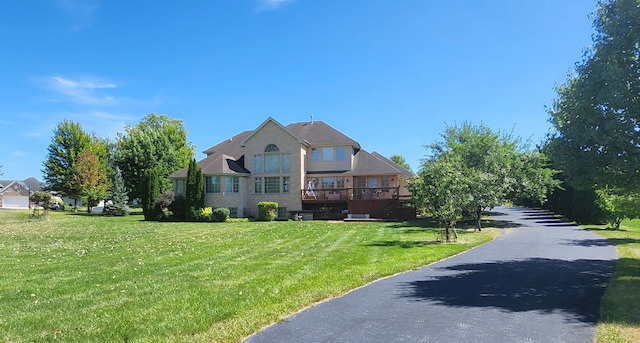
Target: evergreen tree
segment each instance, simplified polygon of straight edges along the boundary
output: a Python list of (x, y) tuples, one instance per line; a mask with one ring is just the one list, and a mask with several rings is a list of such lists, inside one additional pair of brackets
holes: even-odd
[(185, 195), (185, 201), (186, 219), (192, 221), (197, 220), (199, 212), (204, 206), (204, 179), (202, 171), (193, 158), (189, 164), (187, 176)]
[(113, 178), (109, 196), (109, 200), (113, 203), (105, 207), (105, 214), (116, 216), (125, 216), (129, 214), (130, 210), (127, 204), (129, 199), (127, 195), (125, 184), (120, 169), (116, 167), (114, 176)]
[(143, 185), (142, 204), (145, 220), (157, 220), (159, 216), (159, 212), (156, 203), (156, 199), (160, 192), (159, 189), (159, 180), (157, 171), (150, 169), (145, 172), (145, 177), (143, 181)]

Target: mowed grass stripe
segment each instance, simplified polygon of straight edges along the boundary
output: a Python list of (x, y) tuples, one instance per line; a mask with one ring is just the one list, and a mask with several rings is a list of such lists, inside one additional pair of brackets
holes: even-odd
[(140, 216), (117, 218), (56, 213), (47, 220), (31, 220), (27, 217), (4, 219), (6, 211), (0, 211), (0, 266), (3, 277), (0, 282), (0, 341), (23, 342), (53, 341), (78, 342), (128, 341), (135, 342), (235, 342), (267, 325), (318, 301), (336, 296), (381, 277), (417, 267), (451, 255), (491, 239), (491, 233), (461, 232), (461, 239), (470, 244), (432, 244), (436, 227), (424, 227), (424, 223), (250, 222), (218, 223), (157, 223), (140, 221)]
[(596, 343), (625, 343), (640, 342), (640, 219), (635, 220), (626, 220), (621, 224), (621, 230), (607, 229), (603, 226), (597, 227), (589, 227), (588, 229), (608, 239), (618, 250), (619, 258), (613, 278), (609, 283), (603, 297), (600, 322), (597, 327), (596, 334)]

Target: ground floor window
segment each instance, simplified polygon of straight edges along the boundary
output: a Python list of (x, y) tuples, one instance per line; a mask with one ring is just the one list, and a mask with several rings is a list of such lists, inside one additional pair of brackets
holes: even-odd
[(288, 212), (286, 207), (278, 207), (278, 211), (277, 215), (279, 219), (288, 219)]
[(206, 193), (219, 193), (221, 192), (220, 183), (220, 176), (209, 176), (205, 177), (205, 189)]
[(266, 177), (264, 178), (265, 188), (265, 193), (279, 193), (280, 191), (280, 177)]
[(232, 218), (237, 218), (238, 216), (238, 208), (236, 207), (230, 207), (228, 208), (230, 213), (229, 216)]

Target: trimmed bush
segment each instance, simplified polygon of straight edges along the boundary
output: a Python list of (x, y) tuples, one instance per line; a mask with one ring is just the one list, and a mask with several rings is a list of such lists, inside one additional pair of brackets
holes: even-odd
[(263, 221), (272, 221), (277, 217), (278, 203), (276, 202), (268, 202), (264, 201), (266, 202), (259, 202), (258, 205), (258, 220)]
[(218, 222), (224, 222), (229, 218), (230, 214), (230, 213), (229, 209), (225, 208), (217, 208), (212, 211), (211, 217), (211, 221)]

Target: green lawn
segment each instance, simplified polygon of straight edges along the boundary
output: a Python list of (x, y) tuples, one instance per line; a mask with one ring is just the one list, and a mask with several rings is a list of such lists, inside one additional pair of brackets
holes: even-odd
[(601, 321), (597, 328), (596, 341), (600, 343), (627, 342), (640, 342), (640, 220), (623, 221), (620, 231), (601, 227), (589, 227), (590, 230), (610, 240), (617, 248), (619, 256), (614, 276), (607, 288), (602, 302)]
[(115, 341), (146, 342), (239, 341), (244, 337), (307, 306), (338, 295), (382, 277), (421, 266), (489, 241), (496, 231), (491, 230), (475, 233), (470, 230), (460, 230), (460, 242), (452, 244), (435, 243), (437, 230), (427, 221), (400, 223), (286, 222), (174, 223), (143, 222), (140, 215), (119, 218), (52, 212), (47, 220), (34, 220), (26, 213), (0, 210), (0, 342), (40, 342), (57, 340), (67, 342), (98, 342)]

